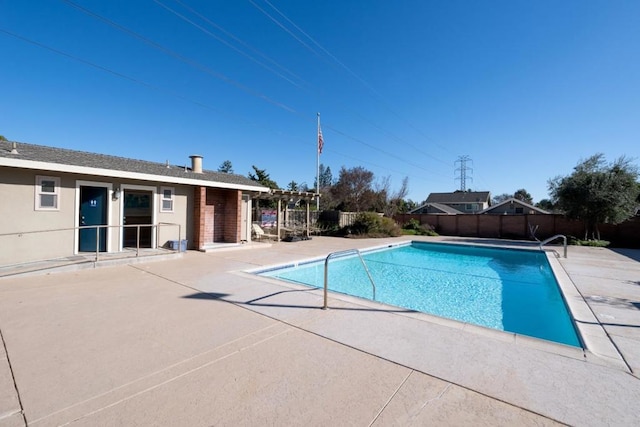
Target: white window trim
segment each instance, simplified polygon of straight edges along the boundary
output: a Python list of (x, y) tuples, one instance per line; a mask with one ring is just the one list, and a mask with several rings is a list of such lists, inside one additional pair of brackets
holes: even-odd
[[(61, 196), (60, 185), (61, 181), (60, 177), (44, 176), (40, 175), (36, 175), (34, 205), (34, 209), (37, 211), (60, 211)], [(41, 206), (41, 195), (51, 195), (55, 196), (55, 207)], [(43, 181), (54, 181), (54, 192), (50, 193), (42, 192), (41, 190)]]
[[(156, 224), (156, 218), (157, 212), (156, 208), (159, 195), (157, 192), (157, 187), (153, 186), (146, 186), (130, 184), (120, 184), (122, 202), (119, 203), (119, 217), (118, 224), (122, 225), (124, 214), (124, 196), (126, 190), (140, 190), (152, 192), (152, 207), (151, 211), (152, 215), (152, 224)], [(123, 227), (120, 232), (119, 250), (123, 251), (124, 229)], [(152, 247), (157, 247), (156, 244), (157, 233), (154, 232), (151, 234), (152, 238)]]
[[(175, 209), (175, 187), (168, 187), (164, 186), (160, 188), (160, 193), (159, 208), (161, 213), (174, 213)], [(166, 200), (171, 200), (171, 209), (165, 209), (164, 204)], [(165, 198), (165, 191), (170, 191), (171, 195), (170, 199)]]

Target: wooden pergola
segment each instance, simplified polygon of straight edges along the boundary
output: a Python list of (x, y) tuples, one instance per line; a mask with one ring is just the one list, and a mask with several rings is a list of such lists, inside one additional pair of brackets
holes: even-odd
[(280, 241), (283, 221), (281, 220), (282, 212), (282, 202), (290, 202), (294, 200), (297, 203), (302, 200), (307, 202), (306, 207), (305, 225), (304, 236), (308, 237), (310, 234), (310, 202), (319, 199), (320, 194), (311, 192), (297, 191), (275, 189), (271, 189), (268, 193), (259, 192), (251, 193), (252, 198), (258, 201), (256, 204), (256, 210), (259, 214), (259, 201), (262, 200), (277, 201), (276, 233), (278, 242)]

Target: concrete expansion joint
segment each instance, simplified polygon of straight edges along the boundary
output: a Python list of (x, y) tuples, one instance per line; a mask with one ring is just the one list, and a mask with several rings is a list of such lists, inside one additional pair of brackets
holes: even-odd
[[(275, 327), (275, 325), (270, 325), (224, 344), (161, 369), (92, 397), (32, 421), (33, 424), (41, 422), (52, 416), (95, 402), (110, 395), (127, 390), (122, 396), (76, 416), (60, 426), (65, 426), (82, 420), (126, 402), (181, 379), (227, 359), (232, 358), (243, 352), (261, 345), (270, 340), (289, 332), (289, 329), (278, 331), (248, 344), (237, 347), (205, 361), (197, 362), (197, 360), (212, 354), (227, 347), (231, 347), (248, 337), (255, 336)], [(159, 378), (149, 385), (137, 388), (137, 384), (143, 384), (153, 378)], [(162, 379), (165, 374), (166, 378)]]
[(16, 414), (21, 414), (25, 426), (27, 425), (27, 421), (24, 412), (24, 408), (21, 397), (16, 380), (13, 368), (6, 343), (1, 328), (0, 330), (0, 338), (11, 377), (16, 397), (18, 402), (19, 408), (10, 413), (0, 414), (0, 420), (7, 418)]
[(371, 427), (376, 421), (388, 406), (394, 398), (406, 383), (411, 376), (415, 371), (414, 370), (410, 370), (410, 371), (407, 375), (399, 385), (394, 391), (389, 398), (375, 416), (369, 424), (368, 426)]
[(16, 410), (14, 411), (10, 411), (2, 413), (0, 413), (0, 421), (11, 417), (17, 414), (20, 414), (24, 416), (24, 411), (22, 410)]
[(451, 387), (454, 384), (447, 382), (443, 389), (438, 394), (438, 395), (432, 398), (428, 399), (410, 416), (409, 420), (412, 424), (427, 406), (433, 402), (437, 401), (443, 398), (443, 397)]
[(428, 405), (432, 402), (436, 401), (442, 398), (453, 384), (451, 383), (447, 383), (445, 387), (443, 389), (436, 397), (426, 400), (424, 404), (419, 409), (418, 413), (420, 412)]

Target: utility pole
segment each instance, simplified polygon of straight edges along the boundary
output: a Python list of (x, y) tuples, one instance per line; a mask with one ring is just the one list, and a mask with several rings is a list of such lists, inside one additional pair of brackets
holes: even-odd
[(466, 183), (467, 179), (473, 181), (472, 177), (467, 175), (467, 171), (473, 172), (473, 169), (467, 166), (467, 162), (472, 163), (472, 159), (467, 155), (462, 155), (454, 162), (454, 166), (457, 166), (454, 173), (458, 174), (459, 172), (459, 176), (454, 179), (460, 180), (460, 191), (467, 191), (468, 189)]

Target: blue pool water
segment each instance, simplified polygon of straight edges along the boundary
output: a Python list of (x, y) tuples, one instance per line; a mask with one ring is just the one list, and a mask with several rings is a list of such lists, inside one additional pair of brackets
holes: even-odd
[[(517, 333), (580, 347), (580, 342), (546, 256), (543, 252), (433, 243), (413, 242), (409, 245), (362, 253), (376, 286), (376, 300), (383, 303), (501, 330)], [(372, 286), (357, 256), (330, 259), (328, 288), (333, 291), (372, 300)], [(324, 260), (265, 271), (259, 274), (320, 288), (324, 287)]]

